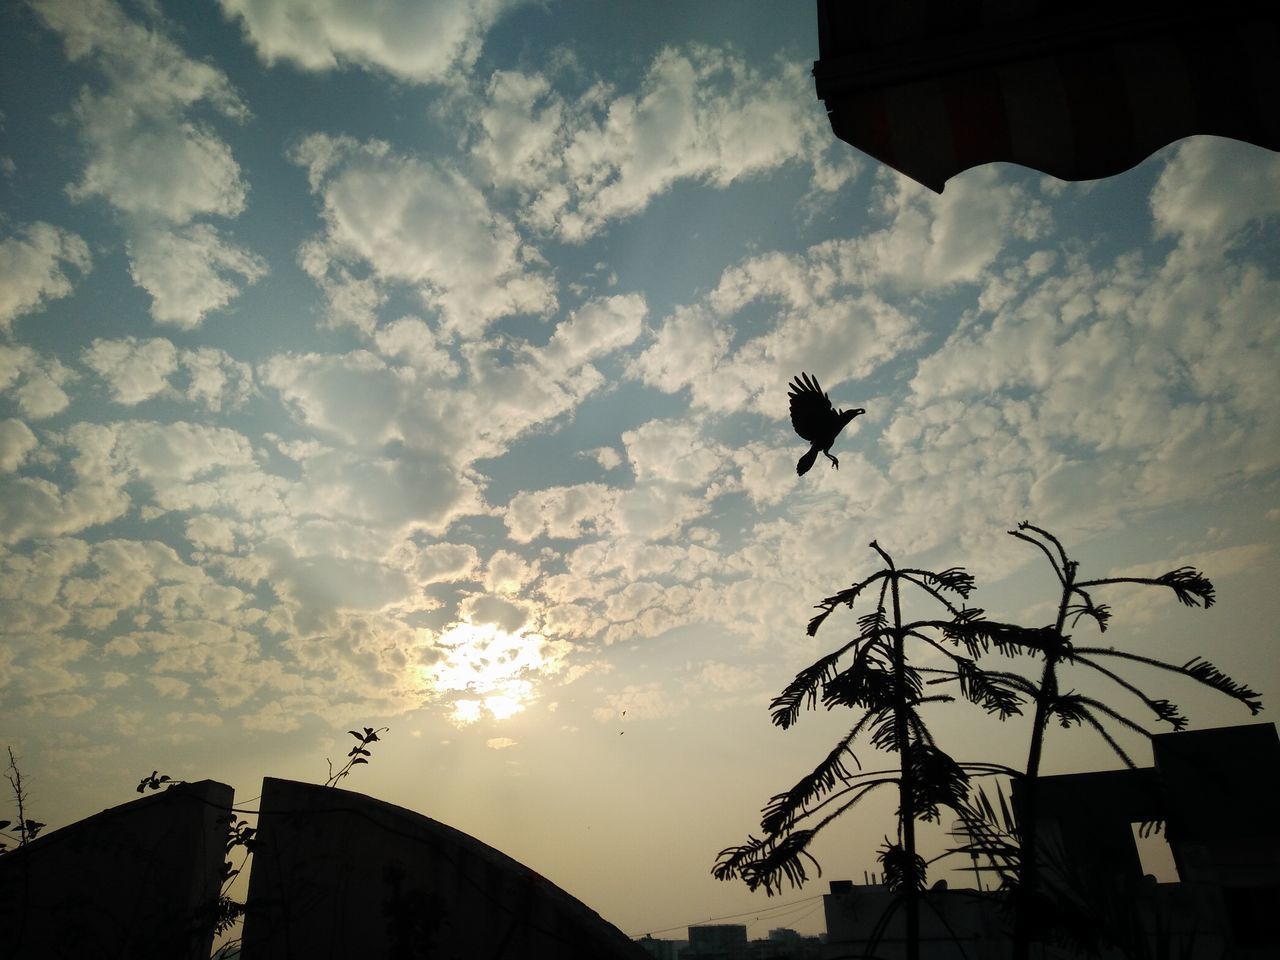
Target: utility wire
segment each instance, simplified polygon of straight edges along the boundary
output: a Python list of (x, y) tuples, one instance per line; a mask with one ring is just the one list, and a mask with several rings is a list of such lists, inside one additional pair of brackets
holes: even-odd
[[(646, 935), (666, 932), (718, 921), (753, 916), (755, 920), (764, 919), (777, 919), (777, 916), (783, 915), (791, 908), (818, 900), (825, 895), (817, 894), (812, 896), (767, 908), (763, 910), (750, 910), (728, 915), (699, 919), (682, 924), (677, 924), (664, 928), (647, 930)], [(634, 939), (639, 935), (629, 935)], [(774, 916), (765, 916), (772, 913)]]

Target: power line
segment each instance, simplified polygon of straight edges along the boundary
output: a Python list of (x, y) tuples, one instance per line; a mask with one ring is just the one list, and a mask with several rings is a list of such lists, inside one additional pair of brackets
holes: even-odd
[[(783, 915), (792, 908), (818, 900), (825, 895), (817, 894), (812, 896), (769, 907), (762, 910), (750, 910), (733, 914), (694, 920), (687, 923), (674, 925), (664, 928), (646, 930), (646, 935), (666, 932), (718, 921), (753, 916), (754, 920), (767, 919), (777, 919), (778, 915)], [(637, 935), (630, 935), (634, 939)], [(769, 914), (774, 916), (765, 916)]]

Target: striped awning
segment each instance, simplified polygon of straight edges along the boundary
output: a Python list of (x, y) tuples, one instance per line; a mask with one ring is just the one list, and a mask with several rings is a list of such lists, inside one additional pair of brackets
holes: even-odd
[(938, 193), (957, 172), (994, 160), (1018, 163), (1065, 180), (1088, 180), (1120, 173), (1171, 142), (1193, 134), (1216, 134), (1280, 151), (1280, 0), (1223, 0), (1192, 3), (1185, 0), (1081, 0), (1069, 4), (1037, 0), (818, 0), (820, 58), (813, 67), (818, 97), (825, 102), (835, 135)]

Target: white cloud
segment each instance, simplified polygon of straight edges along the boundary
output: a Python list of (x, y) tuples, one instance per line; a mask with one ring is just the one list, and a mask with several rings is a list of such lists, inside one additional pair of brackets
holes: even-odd
[(239, 407), (245, 403), (254, 391), (253, 371), (249, 364), (236, 360), (224, 351), (211, 346), (179, 351), (179, 363), (188, 376), (184, 395), (189, 401), (199, 403), (212, 412)]
[(439, 542), (420, 547), (411, 542), (405, 542), (402, 551), (397, 553), (413, 576), (420, 584), (445, 583), (479, 579), (480, 559), (477, 549), (471, 544)]
[(266, 271), (261, 259), (221, 239), (213, 226), (190, 222), (200, 216), (236, 217), (244, 210), (248, 189), (229, 147), (209, 124), (192, 116), (199, 109), (210, 108), (225, 120), (241, 121), (248, 113), (223, 71), (188, 57), (167, 35), (129, 18), (113, 0), (34, 0), (33, 7), (46, 24), (61, 35), (70, 61), (90, 60), (107, 81), (100, 89), (83, 89), (73, 110), (89, 155), (81, 180), (67, 188), (72, 200), (82, 201), (99, 196), (125, 215), (132, 276), (153, 298), (152, 315), (157, 322), (187, 328), (198, 326), (207, 312), (225, 306), (242, 288), (226, 274), (238, 274), (251, 283)]
[(384, 356), (360, 349), (347, 354), (277, 355), (258, 368), (262, 383), (277, 390), (297, 419), (310, 428), (366, 452), (397, 442), (435, 463), (456, 468), (445, 487), (468, 497), (476, 490), (463, 469), (474, 460), (502, 455), (515, 439), (574, 410), (590, 394), (606, 385), (603, 376), (585, 361), (618, 351), (637, 336), (645, 307), (643, 299), (630, 295), (590, 301), (556, 327), (548, 343), (538, 348), (499, 338), (459, 344), (456, 359), (445, 353), (428, 327), (413, 319), (400, 320), (376, 340)]
[(113, 401), (126, 405), (135, 405), (165, 391), (169, 385), (168, 379), (177, 369), (177, 350), (171, 342), (160, 337), (145, 340), (130, 337), (119, 340), (95, 339), (82, 355), (83, 362), (108, 382)]
[(997, 168), (987, 165), (970, 170), (949, 182), (945, 193), (937, 194), (900, 175), (886, 172), (881, 175), (880, 213), (891, 218), (889, 226), (854, 243), (858, 269), (869, 283), (896, 283), (906, 287), (943, 287), (958, 283), (975, 283), (1013, 237), (1028, 241), (1044, 234), (1051, 224), (1048, 209), (1025, 189), (1004, 183)]
[(810, 93), (807, 64), (772, 64), (766, 73), (725, 51), (701, 46), (683, 50), (663, 49), (650, 64), (636, 94), (618, 94), (602, 84), (593, 85), (572, 102), (555, 92), (545, 77), (515, 72), (494, 73), (477, 119), (473, 151), (495, 185), (517, 189), (528, 224), (579, 242), (599, 231), (608, 221), (634, 214), (679, 180), (695, 180), (721, 187), (799, 159), (813, 164), (819, 189), (838, 189), (852, 171), (848, 164), (832, 164), (826, 155), (831, 140), (828, 121)]
[(687, 420), (652, 420), (633, 430), (624, 432), (621, 438), (638, 484), (654, 481), (690, 488), (704, 489), (726, 462), (728, 449), (719, 444), (707, 441), (700, 434), (699, 425)]
[(157, 323), (182, 329), (197, 328), (209, 312), (222, 308), (240, 294), (243, 283), (253, 283), (265, 276), (268, 267), (262, 259), (223, 240), (210, 224), (198, 223), (175, 229), (150, 227), (138, 231), (128, 245), (134, 282), (149, 293), (152, 299), (151, 313)]
[(379, 69), (402, 79), (420, 83), (445, 83), (470, 69), (479, 54), (486, 32), (505, 10), (515, 5), (513, 0), (437, 0), (427, 5), (410, 0), (385, 0), (372, 4), (338, 0), (219, 0), (226, 17), (237, 20), (261, 59), (270, 65), (284, 60), (311, 71), (329, 70), (348, 65)]
[(605, 705), (593, 709), (593, 716), (599, 723), (618, 723), (625, 712), (627, 721), (660, 719), (673, 716), (683, 711), (687, 705), (687, 700), (670, 698), (659, 683), (646, 684), (631, 684), (616, 693), (609, 693), (604, 696)]
[(13, 393), (22, 412), (30, 419), (43, 419), (59, 413), (69, 405), (70, 399), (62, 387), (76, 378), (75, 374), (55, 357), (39, 355), (29, 347), (0, 345), (0, 391)]
[(62, 35), (69, 60), (91, 59), (108, 79), (104, 92), (83, 91), (74, 110), (91, 153), (83, 178), (70, 191), (75, 200), (99, 195), (126, 214), (185, 223), (198, 214), (237, 215), (244, 206), (246, 188), (228, 148), (209, 128), (183, 117), (186, 109), (205, 103), (227, 118), (241, 119), (247, 112), (224, 74), (213, 66), (188, 58), (168, 36), (129, 19), (114, 0), (34, 0), (32, 5), (48, 26)]
[(23, 226), (13, 235), (0, 240), (0, 276), (5, 277), (0, 289), (0, 330), (9, 331), (16, 317), (41, 309), (48, 301), (69, 295), (72, 291), (72, 281), (64, 269), (69, 266), (82, 275), (92, 267), (89, 251), (84, 241), (75, 234), (43, 222), (37, 222)]
[(603, 469), (607, 470), (612, 470), (620, 466), (623, 461), (621, 454), (613, 447), (601, 447), (587, 453), (598, 462)]
[(379, 351), (384, 357), (402, 360), (415, 370), (427, 375), (454, 378), (459, 371), (458, 366), (431, 327), (417, 317), (403, 317), (380, 328), (374, 334), (374, 339)]
[(611, 528), (620, 495), (619, 491), (601, 484), (588, 483), (570, 487), (564, 486), (519, 493), (508, 504), (504, 516), (510, 537), (517, 542), (526, 543), (538, 536), (555, 538), (576, 539), (592, 534), (603, 534)]
[(538, 354), (542, 359), (562, 371), (573, 370), (592, 360), (611, 354), (633, 343), (640, 334), (648, 310), (644, 298), (636, 293), (609, 297), (589, 301), (557, 325), (549, 344)]
[(190, 684), (177, 678), (165, 676), (149, 677), (148, 681), (160, 696), (167, 698), (180, 700), (186, 698), (190, 690)]
[(490, 556), (485, 573), (484, 584), (486, 589), (497, 594), (506, 595), (517, 594), (539, 574), (539, 564), (535, 561), (531, 563), (519, 555), (510, 551), (500, 550)]
[(1181, 143), (1166, 163), (1151, 193), (1150, 201), (1157, 236), (1174, 235), (1199, 247), (1225, 249), (1248, 224), (1280, 214), (1280, 162), (1272, 152), (1242, 142), (1210, 137), (1193, 137)]
[(22, 464), (38, 444), (36, 436), (25, 423), (12, 417), (0, 422), (0, 473), (12, 473)]
[[(818, 377), (827, 391), (842, 381), (865, 377), (921, 341), (919, 323), (862, 286), (867, 279), (856, 241), (832, 241), (795, 256), (774, 253), (757, 256), (724, 271), (715, 290), (696, 304), (677, 307), (658, 327), (649, 346), (632, 362), (631, 373), (647, 384), (669, 393), (688, 388), (695, 403), (719, 411), (752, 410), (773, 418), (786, 418), (786, 381), (779, 379), (779, 371), (807, 371)], [(755, 304), (766, 303), (779, 314), (777, 322), (756, 336), (734, 335), (742, 314)], [(833, 399), (841, 407), (859, 406), (861, 402), (842, 402), (838, 393)]]
[[(309, 168), (314, 190), (322, 196), (327, 232), (322, 246), (311, 245), (303, 251), (303, 267), (328, 293), (342, 295), (351, 287), (350, 265), (364, 265), (383, 283), (402, 283), (416, 292), (426, 307), (439, 310), (446, 328), (475, 336), (494, 318), (520, 313), (546, 314), (557, 305), (553, 280), (530, 265), (535, 254), (524, 245), (511, 222), (491, 209), (483, 195), (461, 175), (423, 159), (393, 153), (385, 143), (373, 142), (363, 145), (314, 133), (291, 151), (294, 161)], [(340, 306), (331, 319), (347, 317), (367, 329), (370, 310), (379, 297), (372, 290), (360, 296), (361, 309)]]
[(95, 524), (102, 523), (122, 515), (128, 507), (129, 498), (117, 482), (77, 482), (64, 491), (51, 481), (36, 477), (7, 477), (0, 480), (0, 542), (11, 543), (31, 538), (45, 538), (77, 532)]

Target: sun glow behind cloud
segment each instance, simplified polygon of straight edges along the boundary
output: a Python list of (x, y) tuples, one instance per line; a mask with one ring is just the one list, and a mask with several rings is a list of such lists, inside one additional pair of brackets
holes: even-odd
[(460, 622), (446, 629), (434, 643), (441, 656), (437, 662), (418, 668), (432, 695), (449, 699), (452, 704), (451, 720), (460, 727), (476, 722), (486, 713), (496, 720), (505, 720), (526, 709), (537, 697), (536, 679), (558, 672), (565, 645), (552, 643), (536, 633), (522, 629), (510, 633), (497, 625)]

